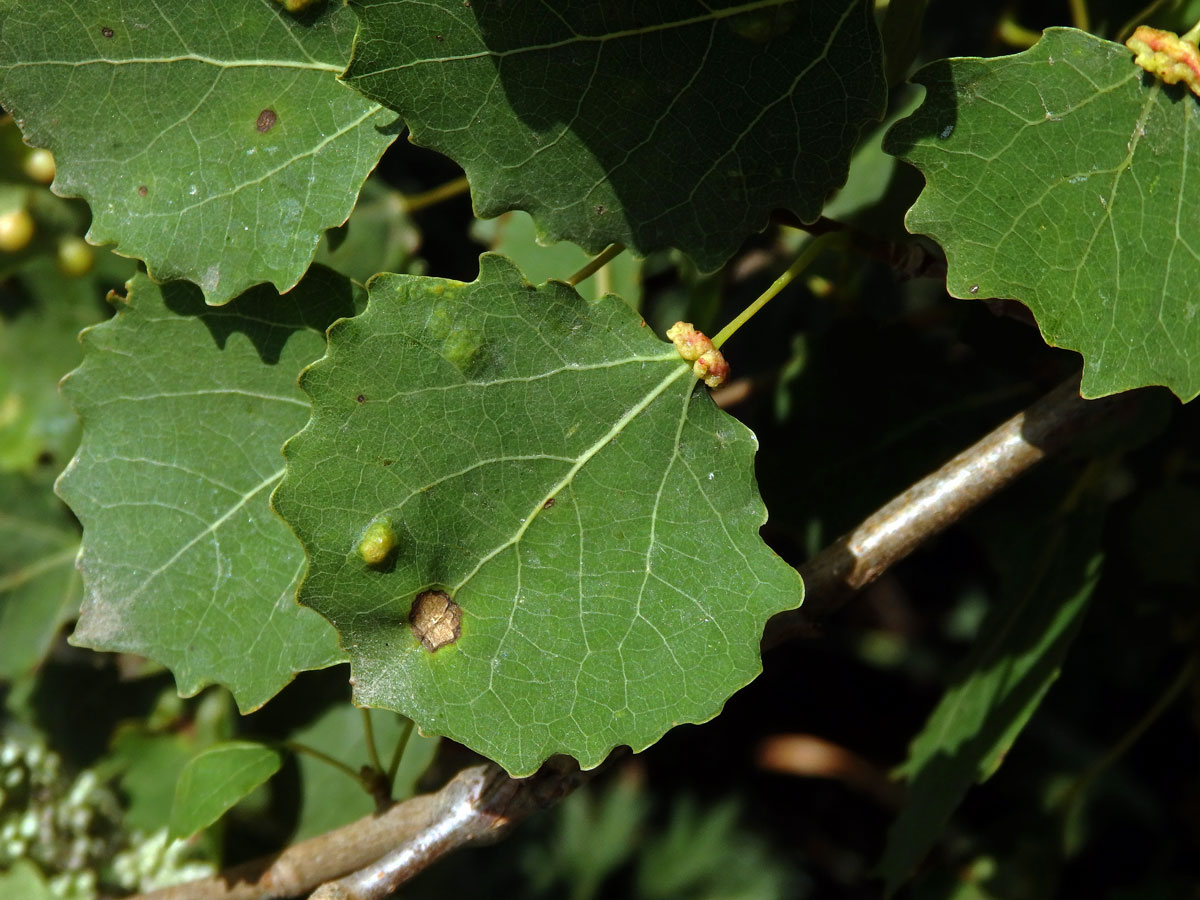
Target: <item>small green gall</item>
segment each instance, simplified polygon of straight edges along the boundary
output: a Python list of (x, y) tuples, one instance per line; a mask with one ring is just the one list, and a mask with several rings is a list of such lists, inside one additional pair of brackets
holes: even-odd
[(91, 246), (84, 240), (77, 236), (70, 236), (65, 238), (59, 243), (57, 253), (57, 262), (61, 271), (69, 277), (80, 277), (91, 271), (95, 262), (95, 254)]
[(1126, 46), (1135, 53), (1134, 63), (1169, 84), (1185, 83), (1194, 94), (1200, 96), (1200, 49), (1197, 44), (1183, 38), (1172, 32), (1157, 29), (1143, 25), (1138, 27), (1126, 42)]
[(679, 321), (669, 328), (666, 333), (668, 338), (674, 345), (683, 359), (689, 362), (694, 362), (706, 353), (713, 350), (713, 345), (711, 340), (701, 332), (695, 329), (691, 323)]
[(698, 378), (702, 379), (709, 388), (716, 388), (723, 384), (728, 376), (730, 368), (722, 353), (718, 350), (710, 349), (698, 358), (693, 364), (693, 374)]
[(385, 520), (375, 520), (367, 529), (358, 547), (358, 551), (363, 560), (369, 565), (376, 566), (383, 564), (392, 553), (396, 545), (396, 536), (389, 522)]
[(321, 1), (319, 0), (277, 0), (289, 13), (299, 13)]

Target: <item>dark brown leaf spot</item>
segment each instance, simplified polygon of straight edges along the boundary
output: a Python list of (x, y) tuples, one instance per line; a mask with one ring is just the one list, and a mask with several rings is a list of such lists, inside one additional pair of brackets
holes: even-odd
[(261, 133), (266, 133), (272, 129), (276, 123), (278, 118), (274, 110), (267, 108), (261, 111), (257, 117), (256, 126), (257, 130)]
[(444, 646), (454, 643), (459, 639), (461, 632), (462, 608), (452, 600), (446, 592), (438, 590), (424, 591), (415, 598), (409, 617), (409, 621), (415, 635), (427, 650), (434, 652)]
[(601, 204), (594, 207), (594, 212), (598, 215), (604, 215), (606, 212), (606, 207)]
[(556, 501), (555, 497), (549, 497), (545, 502), (542, 509), (550, 509), (555, 505)]
[(145, 197), (148, 193), (148, 188), (144, 185), (140, 185), (137, 189), (137, 193), (141, 196)]
[(364, 394), (359, 393), (356, 398), (356, 402), (360, 404), (364, 403), (366, 399)]
[(444, 42), (445, 38), (442, 34), (436, 34), (435, 36), (435, 40), (439, 42)]
[(112, 28), (105, 26), (101, 28), (101, 33), (105, 38), (110, 39), (114, 37), (114, 32)]

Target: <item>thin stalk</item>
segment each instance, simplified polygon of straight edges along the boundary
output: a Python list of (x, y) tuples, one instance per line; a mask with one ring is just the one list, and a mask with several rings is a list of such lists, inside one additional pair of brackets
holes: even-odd
[(806, 269), (828, 245), (844, 242), (844, 237), (835, 231), (817, 237), (807, 244), (804, 249), (788, 269), (773, 282), (771, 286), (749, 305), (733, 320), (728, 324), (712, 339), (713, 347), (718, 349), (764, 306)]
[(1021, 49), (1028, 49), (1038, 42), (1041, 37), (1040, 33), (1027, 28), (1019, 24), (1009, 13), (1005, 13), (996, 26), (996, 35), (998, 40), (1007, 45)]
[(278, 746), (293, 753), (309, 756), (335, 768), (352, 778), (367, 790), (371, 787), (359, 771), (329, 755), (305, 744), (294, 741), (283, 741)]
[(362, 717), (367, 752), (369, 761), (373, 769), (380, 774), (386, 771), (383, 767), (377, 750), (373, 727), (369, 709), (365, 708), (360, 709)]
[(615, 242), (590, 261), (567, 280), (568, 284), (574, 287), (592, 275), (625, 250), (625, 245)]
[(1084, 31), (1090, 31), (1090, 19), (1088, 10), (1086, 0), (1070, 0), (1070, 8), (1073, 26), (1078, 29)]
[(404, 196), (404, 208), (407, 213), (412, 213), (465, 193), (469, 191), (469, 183), (466, 177), (462, 176), (432, 189), (418, 194)]
[(1078, 812), (1078, 804), (1082, 803), (1088, 788), (1100, 776), (1114, 765), (1155, 723), (1172, 705), (1197, 674), (1200, 657), (1192, 653), (1172, 681), (1145, 714), (1098, 760), (1074, 781), (1064, 794), (1057, 805), (1062, 817), (1065, 845), (1067, 825)]
[(1139, 24), (1143, 24), (1163, 6), (1169, 0), (1153, 0), (1124, 23), (1114, 36), (1114, 40), (1119, 43), (1123, 43)]
[(405, 723), (402, 727), (402, 732), (397, 742), (387, 773), (387, 780), (389, 789), (394, 789), (395, 778), (412, 732), (413, 724), (412, 719), (405, 719)]

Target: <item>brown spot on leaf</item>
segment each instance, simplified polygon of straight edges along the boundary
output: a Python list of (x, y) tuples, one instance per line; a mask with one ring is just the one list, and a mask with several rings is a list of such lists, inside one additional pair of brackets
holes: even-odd
[(543, 509), (549, 509), (553, 507), (556, 502), (556, 498), (550, 496), (543, 505)]
[(360, 404), (365, 402), (366, 399), (364, 395), (360, 393), (356, 397), (356, 402)]
[(145, 197), (148, 193), (148, 189), (146, 185), (140, 185), (137, 189), (137, 193), (141, 196)]
[(439, 42), (444, 42), (445, 38), (442, 34), (436, 34), (435, 36), (435, 40)]
[(105, 26), (101, 28), (101, 34), (106, 38), (110, 39), (114, 37), (114, 32), (112, 28)]
[(276, 112), (270, 108), (266, 108), (259, 113), (256, 123), (256, 127), (259, 132), (264, 134), (271, 130), (275, 125), (278, 119)]
[(606, 208), (603, 204), (599, 204), (594, 207), (594, 212), (598, 215), (604, 215), (606, 212)]
[(462, 608), (452, 600), (446, 592), (438, 590), (423, 591), (415, 598), (409, 617), (409, 621), (415, 635), (427, 650), (434, 652), (444, 646), (454, 643), (459, 639), (461, 632)]

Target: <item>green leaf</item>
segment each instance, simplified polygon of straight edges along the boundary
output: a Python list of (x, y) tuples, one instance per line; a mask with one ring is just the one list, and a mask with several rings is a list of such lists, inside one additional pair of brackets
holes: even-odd
[(470, 180), (476, 211), (485, 219), (516, 208), (532, 213), (544, 243), (571, 239), (593, 254), (618, 241), (641, 255), (672, 246), (688, 252), (703, 271), (715, 270), (734, 253), (747, 235), (763, 230), (773, 209), (788, 208), (806, 221), (815, 221), (826, 196), (843, 182), (860, 128), (882, 115), (885, 91), (879, 38), (867, 0), (761, 0), (699, 4), (687, 0), (611, 5), (578, 0), (546, 6), (445, 0), (423, 3), (352, 0), (363, 26), (347, 74), (348, 83), (401, 113), (417, 143), (442, 151), (461, 165)]
[(0, 680), (13, 680), (31, 670), (41, 662), (59, 629), (78, 607), (81, 591), (75, 560), (79, 545), (78, 529), (46, 485), (20, 475), (0, 474)]
[(28, 262), (0, 293), (0, 302), (9, 314), (0, 314), (0, 471), (30, 471), (39, 466), (61, 469), (78, 445), (78, 420), (58, 390), (59, 380), (82, 359), (78, 336), (81, 329), (103, 320), (110, 313), (103, 301), (104, 284), (119, 284), (134, 274), (134, 264), (99, 250), (96, 273), (84, 279), (64, 276), (47, 255)]
[(25, 900), (57, 900), (56, 895), (52, 892), (43, 875), (35, 863), (27, 859), (17, 859), (8, 870), (0, 870), (0, 896), (18, 898)]
[[(766, 515), (753, 478), (754, 436), (714, 405), (673, 348), (659, 341), (624, 302), (612, 295), (587, 302), (562, 282), (533, 288), (505, 258), (485, 253), (475, 283), (384, 275), (372, 282), (371, 302), (364, 315), (334, 325), (326, 358), (306, 371), (301, 383), (314, 399), (313, 420), (285, 449), (289, 470), (273, 501), (305, 545), (310, 564), (299, 597), (334, 622), (351, 657), (357, 702), (401, 711), (429, 734), (445, 734), (490, 757), (516, 775), (530, 774), (550, 753), (571, 753), (590, 769), (620, 743), (642, 750), (679, 722), (705, 722), (760, 671), (758, 645), (766, 618), (801, 601), (800, 579), (757, 535)], [(430, 589), (445, 590), (462, 609), (461, 637), (434, 652), (426, 649), (408, 622), (416, 596)], [(387, 566), (368, 566), (356, 551), (366, 527), (382, 518), (395, 532), (397, 549)]]
[(928, 89), (922, 108), (890, 132), (884, 147), (922, 170), (928, 185), (906, 218), (909, 230), (934, 237), (945, 249), (949, 263), (948, 288), (954, 297), (1015, 298), (1031, 308), (1047, 342), (1084, 354), (1083, 395), (1095, 397), (1145, 385), (1165, 385), (1186, 401), (1200, 394), (1200, 307), (1195, 298), (1200, 289), (1200, 205), (1183, 201), (1200, 175), (1200, 114), (1195, 97), (1145, 76), (1125, 47), (1072, 29), (1053, 28), (1029, 51), (1002, 58), (942, 60), (922, 69), (913, 78)]
[(269, 281), (282, 291), (296, 284), (307, 268), (323, 231), (344, 221), (352, 209), (356, 191), (398, 131), (394, 116), (340, 84), (337, 77), (348, 59), (355, 18), (335, 2), (305, 17), (294, 17), (266, 0), (250, 3), (203, 0), (164, 7), (152, 0), (77, 0), (36, 4), (3, 0), (0, 4), (0, 103), (14, 115), (30, 143), (53, 150), (58, 164), (55, 191), (87, 199), (95, 216), (88, 237), (96, 243), (117, 242), (122, 254), (143, 258), (156, 280), (188, 279), (202, 286), (209, 303), (223, 303), (258, 282)]
[(186, 838), (217, 821), (222, 815), (278, 771), (282, 764), (282, 757), (274, 750), (254, 742), (234, 741), (209, 748), (191, 759), (180, 774), (170, 818), (169, 833), (172, 838)]
[(115, 318), (84, 333), (84, 364), (67, 378), (63, 389), (84, 421), (81, 449), (59, 482), (59, 490), (85, 527), (80, 564), (84, 579), (85, 601), (73, 642), (96, 649), (137, 653), (168, 665), (185, 696), (214, 681), (228, 686), (244, 712), (264, 703), (299, 671), (331, 665), (341, 660), (332, 629), (315, 614), (296, 605), (293, 593), (303, 567), (302, 547), (270, 510), (267, 495), (284, 472), (279, 447), (305, 423), (310, 405), (294, 383), (299, 370), (323, 352), (323, 329), (337, 317), (355, 311), (349, 281), (318, 267), (284, 299), (263, 285), (221, 309), (206, 306), (198, 290), (182, 282), (158, 287), (142, 274), (133, 279)]
[(1055, 680), (1081, 623), (1100, 573), (1099, 530), (1103, 517), (1090, 507), (1052, 525), (1016, 537), (1017, 551), (1009, 554), (1015, 567), (1004, 598), (981, 629), (981, 636), (956, 677), (910, 747), (908, 758), (899, 771), (908, 781), (908, 802), (891, 828), (877, 873), (886, 879), (889, 893), (899, 886), (941, 834), (948, 819), (973, 783), (982, 782), (993, 774)]
[[(296, 759), (301, 775), (298, 822), (291, 839), (293, 843), (330, 831), (373, 812), (374, 801), (358, 782), (324, 762), (304, 753), (297, 753)], [(357, 770), (369, 762), (361, 710), (347, 703), (337, 703), (309, 725), (293, 734), (291, 740), (323, 752)], [(417, 780), (433, 760), (439, 741), (435, 738), (422, 737), (412, 730), (397, 774), (392, 797), (397, 800), (405, 799), (414, 793)], [(388, 765), (397, 742), (405, 731), (405, 719), (385, 711), (371, 711), (373, 729), (377, 748), (384, 766)]]

